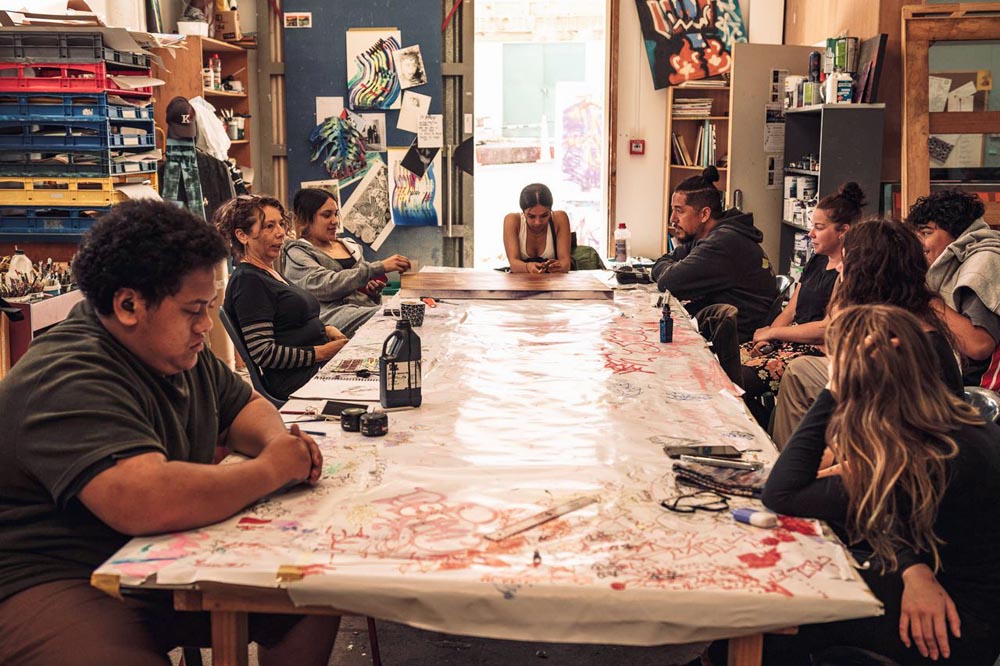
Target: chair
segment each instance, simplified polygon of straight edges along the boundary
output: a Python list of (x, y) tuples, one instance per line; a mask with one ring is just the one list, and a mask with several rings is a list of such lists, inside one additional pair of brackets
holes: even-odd
[(778, 294), (769, 309), (766, 319), (767, 325), (770, 325), (782, 311), (791, 296), (791, 292), (794, 282), (791, 277), (784, 275), (776, 275), (776, 285), (778, 290)]
[(250, 377), (252, 385), (256, 391), (277, 407), (281, 407), (285, 401), (273, 397), (267, 389), (261, 370), (251, 356), (239, 330), (223, 306), (219, 310), (220, 319), (241, 358), (243, 359)]
[(1000, 396), (996, 393), (988, 389), (976, 386), (966, 386), (964, 390), (964, 397), (965, 401), (977, 408), (984, 419), (993, 422), (997, 422), (1000, 417)]

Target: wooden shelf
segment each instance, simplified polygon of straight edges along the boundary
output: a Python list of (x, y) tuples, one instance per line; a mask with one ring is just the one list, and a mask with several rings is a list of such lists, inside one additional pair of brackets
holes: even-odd
[[(696, 170), (701, 171), (707, 168), (706, 166), (690, 166), (674, 164), (669, 164), (670, 168), (673, 169)], [(729, 167), (716, 167), (720, 174), (727, 171)]]
[(223, 91), (211, 89), (203, 89), (203, 97), (215, 97), (238, 98), (246, 98), (247, 94), (244, 92)]
[(239, 139), (237, 140), (231, 140), (231, 145), (239, 145), (248, 144), (251, 142), (247, 139)]
[(784, 170), (786, 174), (806, 175), (819, 177), (820, 174), (819, 170), (811, 170), (795, 168), (787, 168), (787, 166)]
[(204, 53), (214, 52), (239, 53), (245, 50), (239, 45), (206, 37), (201, 37)]
[(680, 116), (675, 115), (671, 117), (675, 121), (686, 121), (690, 120), (695, 121), (702, 121), (706, 120), (715, 121), (728, 121), (730, 117), (726, 116), (704, 116), (700, 117)]

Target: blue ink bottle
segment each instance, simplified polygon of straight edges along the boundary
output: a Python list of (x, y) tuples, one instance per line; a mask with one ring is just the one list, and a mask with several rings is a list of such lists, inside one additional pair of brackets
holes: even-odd
[(668, 343), (672, 342), (673, 334), (673, 322), (669, 305), (670, 304), (663, 306), (661, 319), (659, 323), (660, 329), (660, 343)]

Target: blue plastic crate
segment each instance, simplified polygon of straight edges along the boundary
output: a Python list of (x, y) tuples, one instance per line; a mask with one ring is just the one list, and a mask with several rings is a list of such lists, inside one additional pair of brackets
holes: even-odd
[(26, 92), (24, 93), (0, 93), (0, 122), (37, 122), (41, 120), (60, 120), (65, 122), (107, 120), (113, 122), (150, 121), (154, 119), (154, 110), (152, 104), (142, 107), (115, 105), (108, 105), (107, 93), (92, 93), (70, 94)]
[(0, 122), (0, 150), (65, 151), (85, 149), (136, 148), (150, 149), (155, 148), (154, 121), (137, 121), (128, 125), (143, 128), (147, 133), (140, 135), (118, 133), (118, 126), (112, 127), (107, 120), (69, 122), (44, 120), (39, 122), (17, 123)]
[(137, 173), (150, 173), (156, 170), (156, 161), (132, 162), (115, 162), (111, 151), (101, 151), (83, 151), (63, 153), (0, 151), (0, 177), (77, 177), (96, 178)]
[(23, 235), (29, 236), (33, 240), (42, 240), (39, 236), (50, 236), (62, 239), (82, 236), (104, 214), (109, 211), (110, 207), (101, 208), (61, 207), (34, 208), (30, 207), (17, 208), (12, 207), (0, 207), (0, 236)]

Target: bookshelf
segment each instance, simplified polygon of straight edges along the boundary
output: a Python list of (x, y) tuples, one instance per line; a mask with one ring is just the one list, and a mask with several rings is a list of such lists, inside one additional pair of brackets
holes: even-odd
[[(715, 186), (724, 191), (728, 191), (728, 162), (730, 128), (729, 124), (730, 90), (728, 86), (694, 83), (669, 87), (666, 118), (664, 181), (664, 218), (662, 222), (661, 251), (666, 252), (671, 194), (685, 178), (697, 175), (710, 163), (716, 165), (720, 174), (720, 180)], [(706, 126), (714, 129), (714, 155), (698, 154), (699, 135), (704, 136)], [(687, 149), (681, 153), (690, 158), (691, 164), (682, 164), (675, 148), (677, 142)]]
[[(185, 49), (176, 49), (176, 57), (162, 50), (157, 51), (163, 61), (163, 68), (154, 62), (152, 76), (165, 80), (166, 84), (154, 89), (156, 127), (166, 130), (165, 112), (169, 101), (176, 96), (183, 96), (189, 99), (201, 95), (218, 110), (230, 109), (236, 114), (250, 114), (249, 90), (255, 74), (248, 67), (248, 50), (239, 45), (199, 36), (187, 36)], [(243, 84), (243, 92), (207, 89), (203, 87), (202, 71), (213, 54), (218, 54), (222, 62), (222, 77), (232, 75)], [(251, 119), (245, 119), (243, 139), (233, 141), (228, 154), (241, 166), (252, 166), (251, 149), (252, 142)]]

